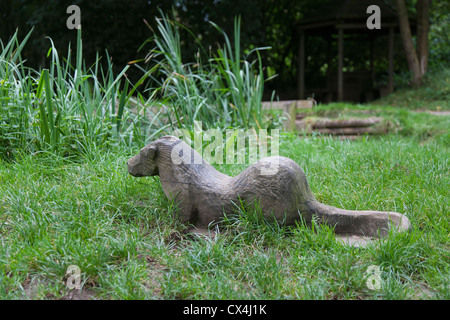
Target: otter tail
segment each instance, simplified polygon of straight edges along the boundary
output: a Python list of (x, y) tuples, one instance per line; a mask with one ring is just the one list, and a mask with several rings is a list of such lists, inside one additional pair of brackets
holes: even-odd
[(384, 237), (389, 234), (389, 230), (393, 228), (400, 232), (407, 231), (410, 227), (410, 221), (405, 215), (395, 212), (371, 211), (356, 211), (341, 209), (323, 204), (317, 201), (313, 201), (309, 206), (310, 211), (308, 215), (312, 221), (313, 215), (319, 222), (334, 227), (335, 234), (363, 236), (375, 238), (376, 237)]

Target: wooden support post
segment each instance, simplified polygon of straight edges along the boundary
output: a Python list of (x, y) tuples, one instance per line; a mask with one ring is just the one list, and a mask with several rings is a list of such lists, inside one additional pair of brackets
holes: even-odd
[(338, 32), (338, 70), (337, 83), (338, 81), (337, 88), (337, 99), (338, 101), (342, 101), (344, 96), (343, 75), (343, 61), (344, 57), (343, 56), (344, 52), (343, 35), (343, 29), (339, 27)]
[(389, 28), (389, 34), (388, 36), (389, 40), (388, 49), (388, 59), (389, 63), (388, 70), (388, 93), (392, 93), (394, 88), (393, 84), (394, 66), (394, 28), (390, 27), (392, 28)]
[(288, 125), (288, 131), (294, 131), (296, 127), (296, 122), (297, 106), (297, 102), (295, 101), (289, 105), (289, 117), (290, 117)]
[(374, 55), (375, 57), (374, 50), (374, 38), (373, 34), (369, 34), (370, 46), (370, 64), (371, 82), (371, 89), (373, 89), (375, 82), (375, 78), (374, 61)]
[(300, 100), (304, 99), (305, 91), (304, 75), (305, 73), (305, 31), (301, 29), (300, 36), (299, 55), (299, 59), (298, 64), (299, 62), (298, 79), (298, 99)]

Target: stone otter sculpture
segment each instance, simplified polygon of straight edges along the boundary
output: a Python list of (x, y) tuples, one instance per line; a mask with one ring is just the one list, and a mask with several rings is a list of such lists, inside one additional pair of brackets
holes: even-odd
[[(411, 225), (406, 216), (395, 212), (367, 211), (350, 211), (326, 205), (317, 201), (311, 191), (302, 168), (291, 159), (277, 156), (264, 158), (247, 168), (234, 178), (221, 173), (208, 163), (194, 150), (183, 141), (173, 136), (165, 136), (142, 148), (138, 154), (128, 160), (128, 170), (131, 175), (138, 177), (159, 175), (163, 190), (168, 198), (177, 200), (181, 220), (185, 223), (191, 223), (197, 226), (207, 226), (212, 222), (218, 222), (225, 214), (228, 216), (233, 214), (240, 199), (250, 204), (259, 201), (264, 217), (269, 218), (275, 217), (277, 221), (290, 225), (301, 217), (309, 224), (314, 217), (318, 222), (333, 226), (336, 234), (376, 237), (387, 236), (389, 228), (394, 227), (400, 231), (406, 231)], [(276, 167), (276, 174), (270, 174), (263, 171), (269, 167)]]

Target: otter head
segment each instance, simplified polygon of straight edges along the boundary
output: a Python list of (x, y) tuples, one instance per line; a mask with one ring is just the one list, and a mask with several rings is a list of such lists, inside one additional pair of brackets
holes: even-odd
[(157, 163), (157, 154), (158, 152), (157, 147), (153, 142), (140, 150), (138, 154), (134, 156), (127, 161), (128, 170), (130, 174), (136, 177), (153, 176), (159, 174)]

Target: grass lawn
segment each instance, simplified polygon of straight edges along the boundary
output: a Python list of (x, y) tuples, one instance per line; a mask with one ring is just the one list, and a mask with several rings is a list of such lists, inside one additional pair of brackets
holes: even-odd
[[(376, 112), (390, 120), (395, 126), (397, 134), (351, 141), (311, 136), (299, 138), (289, 133), (282, 136), (280, 154), (293, 159), (305, 170), (313, 192), (320, 202), (347, 209), (396, 211), (405, 214), (412, 223), (411, 231), (404, 234), (391, 233), (385, 242), (374, 242), (365, 248), (349, 247), (336, 242), (331, 229), (316, 225), (314, 231), (302, 225), (287, 228), (260, 219), (251, 212), (240, 211), (236, 217), (226, 223), (215, 238), (197, 238), (176, 237), (185, 227), (171, 217), (177, 208), (166, 200), (158, 178), (134, 178), (128, 174), (125, 161), (137, 151), (113, 146), (109, 151), (93, 151), (90, 155), (72, 160), (49, 153), (25, 154), (12, 163), (0, 162), (0, 299), (59, 299), (69, 297), (72, 291), (65, 286), (70, 275), (65, 273), (70, 265), (79, 266), (83, 297), (102, 299), (450, 299), (449, 236), (450, 139), (449, 135), (450, 117), (417, 113), (404, 109), (376, 106)], [(368, 106), (331, 105), (317, 108), (318, 115), (339, 111), (343, 115)], [(367, 284), (370, 266), (379, 267), (380, 288), (371, 290)], [(233, 176), (241, 171), (246, 165), (217, 165), (218, 170)]]
[(422, 87), (413, 89), (408, 87), (396, 90), (394, 94), (389, 95), (377, 101), (378, 104), (411, 109), (421, 109), (441, 111), (442, 110), (450, 111), (450, 69), (444, 67), (439, 70), (436, 70), (425, 75), (424, 80), (424, 84)]

